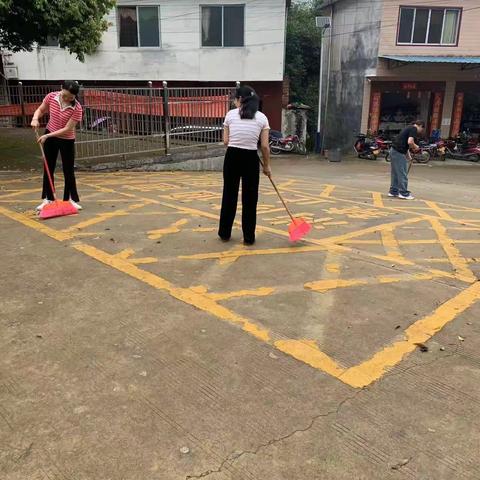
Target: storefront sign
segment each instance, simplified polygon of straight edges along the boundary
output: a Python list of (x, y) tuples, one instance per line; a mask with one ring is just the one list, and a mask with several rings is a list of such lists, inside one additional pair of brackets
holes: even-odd
[(462, 119), (464, 102), (464, 92), (458, 92), (455, 97), (452, 119), (451, 137), (455, 137), (460, 131), (461, 123)]
[(402, 89), (405, 90), (417, 90), (417, 83), (413, 82), (404, 82), (406, 83), (402, 83)]
[(440, 121), (442, 108), (442, 104), (443, 96), (441, 92), (435, 92), (433, 102), (432, 114), (431, 118), (430, 127), (430, 134), (435, 130), (439, 129), (440, 125)]
[(380, 119), (381, 99), (381, 92), (374, 92), (372, 95), (370, 113), (370, 122), (369, 129), (371, 133), (375, 133), (378, 131)]

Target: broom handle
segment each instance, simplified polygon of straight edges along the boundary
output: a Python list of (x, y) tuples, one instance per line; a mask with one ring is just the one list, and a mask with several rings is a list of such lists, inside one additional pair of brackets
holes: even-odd
[[(55, 200), (56, 200), (55, 189), (52, 177), (49, 168), (47, 160), (45, 154), (44, 149), (42, 144), (37, 142), (40, 148), (45, 168), (52, 192), (54, 199)], [(39, 137), (38, 129), (35, 129), (35, 133), (38, 141)]]
[(409, 160), (409, 164), (407, 172), (407, 175), (410, 171), (413, 163), (413, 158), (410, 152), (410, 150), (407, 151), (407, 156)]
[[(295, 223), (295, 220), (292, 214), (285, 201), (277, 187), (271, 176), (268, 176), (269, 179), (277, 194), (284, 206), (288, 214), (293, 222)], [(263, 168), (264, 165), (261, 159), (260, 162)]]

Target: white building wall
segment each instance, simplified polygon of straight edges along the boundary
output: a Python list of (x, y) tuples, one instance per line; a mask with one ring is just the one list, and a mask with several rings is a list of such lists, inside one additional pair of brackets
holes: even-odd
[[(119, 0), (116, 5), (160, 5), (161, 48), (119, 48), (116, 9), (109, 14), (108, 21), (112, 24), (104, 35), (103, 40), (96, 54), (89, 56), (83, 64), (63, 49), (52, 47), (37, 48), (33, 51), (13, 54), (11, 59), (18, 68), (19, 80), (61, 80), (67, 78), (82, 80), (126, 80), (217, 81), (282, 81), (284, 72), (285, 24), (286, 0)], [(211, 47), (201, 48), (201, 5), (229, 5), (245, 4), (245, 47), (223, 48)]]

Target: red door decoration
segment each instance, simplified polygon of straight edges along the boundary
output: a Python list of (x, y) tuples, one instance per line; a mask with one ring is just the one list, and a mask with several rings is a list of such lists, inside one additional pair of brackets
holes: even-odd
[(457, 136), (460, 131), (461, 124), (463, 112), (464, 100), (464, 92), (458, 92), (455, 97), (453, 113), (451, 132), (451, 136), (453, 137)]
[(381, 98), (381, 92), (374, 92), (372, 95), (370, 113), (370, 122), (369, 129), (371, 133), (377, 133), (378, 131), (380, 120)]
[(435, 130), (440, 129), (440, 122), (442, 110), (443, 96), (441, 92), (435, 92), (434, 96), (432, 112), (431, 120), (430, 125), (430, 135)]

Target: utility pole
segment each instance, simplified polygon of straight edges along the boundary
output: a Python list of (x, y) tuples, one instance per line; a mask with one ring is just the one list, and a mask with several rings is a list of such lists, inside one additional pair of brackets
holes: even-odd
[(321, 126), (322, 113), (323, 91), (323, 75), (324, 53), (324, 34), (327, 29), (331, 27), (331, 17), (327, 16), (316, 16), (316, 24), (317, 28), (321, 28), (321, 49), (320, 62), (319, 85), (319, 93), (318, 114), (317, 131), (316, 135), (315, 148), (316, 153), (321, 153), (323, 147), (322, 142)]

